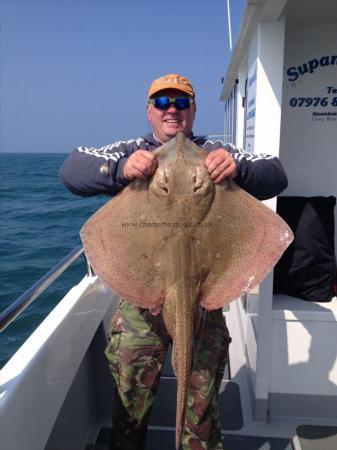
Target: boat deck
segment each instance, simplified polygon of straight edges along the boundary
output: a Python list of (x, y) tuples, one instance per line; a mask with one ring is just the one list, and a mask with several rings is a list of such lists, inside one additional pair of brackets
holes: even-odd
[[(220, 399), (220, 418), (222, 427), (223, 439), (223, 446), (225, 450), (294, 450), (291, 439), (266, 436), (251, 436), (228, 434), (231, 432), (238, 432), (244, 425), (239, 386), (235, 383), (230, 381), (223, 381), (221, 388)], [(175, 419), (175, 402), (171, 400), (174, 399), (176, 394), (176, 382), (174, 378), (165, 376), (162, 379), (152, 413), (151, 413), (149, 430), (147, 436), (147, 443), (146, 450), (173, 450), (175, 447), (175, 433), (174, 429)], [(100, 429), (95, 442), (87, 445), (84, 450), (109, 450), (114, 448), (111, 442), (110, 444), (111, 427), (105, 426)], [(161, 407), (164, 403), (165, 408)], [(167, 401), (170, 397), (171, 401)]]
[[(337, 426), (309, 425), (296, 425), (293, 421), (284, 423), (283, 429), (279, 422), (273, 427), (273, 423), (245, 423), (243, 408), (244, 400), (240, 393), (240, 386), (235, 382), (228, 380), (223, 380), (220, 392), (219, 401), (224, 450), (337, 450)], [(151, 414), (147, 440), (146, 450), (173, 450), (175, 446), (175, 405), (176, 387), (176, 381), (172, 372), (171, 376), (162, 377), (156, 400)], [(95, 442), (87, 445), (84, 450), (112, 450), (113, 446), (110, 440), (112, 428), (107, 424), (100, 428)], [(170, 371), (168, 362), (163, 370)], [(228, 369), (225, 375), (229, 376)]]
[[(1, 450), (20, 450), (24, 448), (31, 450), (110, 450), (111, 416), (114, 400), (114, 385), (104, 353), (109, 322), (117, 303), (117, 297), (95, 277), (86, 277), (71, 290), (27, 340), (1, 371), (2, 392), (0, 409), (1, 419)], [(233, 339), (230, 348), (230, 362), (221, 385), (219, 400), (224, 450), (337, 450), (337, 421), (335, 416), (330, 417), (294, 416), (290, 408), (288, 415), (278, 416), (269, 412), (265, 421), (256, 421), (250, 388), (248, 368), (237, 331), (239, 320), (235, 317), (231, 321), (228, 313), (228, 321)], [(176, 382), (171, 365), (171, 359), (168, 355), (149, 423), (147, 450), (174, 450)], [(31, 414), (31, 405), (34, 405), (34, 414)]]
[[(279, 438), (257, 437), (225, 435), (223, 437), (223, 448), (226, 450), (293, 450), (293, 447), (289, 439)], [(174, 443), (175, 436), (174, 431), (167, 431), (149, 430), (148, 433), (146, 450), (172, 450), (175, 448)], [(95, 444), (96, 445), (90, 444), (86, 446), (85, 450), (110, 450), (109, 443), (111, 428), (102, 428)]]

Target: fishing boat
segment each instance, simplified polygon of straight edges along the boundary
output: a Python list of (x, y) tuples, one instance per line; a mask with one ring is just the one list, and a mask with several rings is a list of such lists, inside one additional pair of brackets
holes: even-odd
[[(326, 0), (248, 0), (237, 43), (232, 52), (230, 64), (222, 85), (221, 98), (225, 105), (224, 135), (231, 141), (250, 152), (253, 160), (255, 152), (279, 155), (289, 177), (289, 185), (283, 196), (336, 198), (337, 76), (337, 2)], [(224, 448), (228, 450), (331, 450), (337, 447), (337, 297), (323, 302), (321, 298), (309, 301), (283, 292), (273, 293), (273, 273), (258, 287), (233, 303), (224, 312), (232, 338), (228, 364), (220, 391), (220, 408)], [(1, 450), (108, 450), (111, 430), (111, 413), (114, 406), (114, 386), (104, 354), (109, 323), (118, 302), (116, 294), (105, 286), (88, 265), (88, 274), (63, 297), (57, 305), (1, 370), (0, 445)], [(175, 404), (175, 379), (168, 359), (165, 365), (158, 394), (151, 415), (147, 444), (147, 449), (170, 450), (174, 448)], [(83, 248), (78, 246), (0, 315), (0, 328), (4, 329), (62, 273), (83, 254)], [(273, 210), (277, 209), (277, 198), (266, 202)], [(336, 253), (336, 238), (332, 244)]]

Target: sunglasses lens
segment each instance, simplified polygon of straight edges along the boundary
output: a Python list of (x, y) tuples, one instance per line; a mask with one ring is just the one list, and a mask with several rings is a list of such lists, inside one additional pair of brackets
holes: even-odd
[(184, 110), (189, 108), (190, 104), (190, 99), (186, 97), (178, 97), (176, 98), (175, 99), (175, 106), (177, 110)]
[(159, 109), (163, 110), (167, 110), (169, 108), (170, 104), (170, 99), (167, 97), (156, 97), (154, 100), (154, 106)]

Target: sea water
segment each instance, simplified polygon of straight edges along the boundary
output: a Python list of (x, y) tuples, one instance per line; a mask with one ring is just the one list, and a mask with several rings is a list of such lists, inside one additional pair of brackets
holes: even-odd
[[(80, 197), (68, 192), (58, 177), (58, 171), (68, 154), (14, 153), (16, 154), (2, 153), (0, 157), (0, 202), (1, 207), (0, 222), (1, 255), (0, 286), (0, 311), (2, 311), (80, 243), (79, 230), (86, 220), (101, 206), (111, 198), (106, 196)], [(0, 368), (9, 359), (71, 287), (78, 282), (86, 273), (85, 257), (81, 257), (69, 268), (9, 326), (0, 335)]]

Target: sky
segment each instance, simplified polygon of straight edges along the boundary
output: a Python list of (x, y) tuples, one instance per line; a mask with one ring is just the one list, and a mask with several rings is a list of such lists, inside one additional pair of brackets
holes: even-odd
[[(0, 102), (1, 120), (0, 151), (5, 152), (56, 152), (67, 153), (77, 146), (99, 147), (113, 142), (142, 136), (150, 130), (146, 115), (147, 91), (153, 79), (168, 73), (180, 73), (190, 79), (197, 94), (197, 117), (193, 129), (195, 134), (224, 134), (224, 103), (220, 102), (221, 78), (225, 76), (230, 58), (226, 0), (0, 0), (1, 14), (0, 32), (1, 44), (1, 98)], [(230, 0), (233, 44), (237, 37), (247, 0)]]

